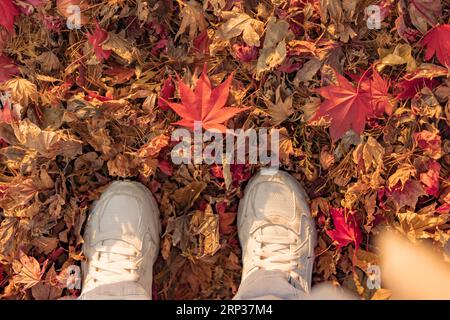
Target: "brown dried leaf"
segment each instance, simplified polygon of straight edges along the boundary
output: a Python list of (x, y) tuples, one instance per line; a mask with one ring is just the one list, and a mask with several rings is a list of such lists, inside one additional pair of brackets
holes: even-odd
[(42, 275), (45, 270), (43, 267), (42, 271), (40, 265), (34, 257), (30, 257), (26, 255), (23, 251), (19, 251), (19, 260), (15, 260), (13, 263), (13, 269), (16, 275), (14, 277), (14, 281), (16, 284), (20, 284), (24, 285), (24, 289), (28, 289), (38, 284), (41, 279)]

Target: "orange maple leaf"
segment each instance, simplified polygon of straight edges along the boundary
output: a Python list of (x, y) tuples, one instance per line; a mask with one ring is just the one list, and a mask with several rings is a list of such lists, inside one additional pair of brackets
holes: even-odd
[(243, 111), (249, 109), (248, 107), (243, 108), (229, 107), (225, 107), (228, 97), (233, 74), (228, 77), (229, 78), (214, 89), (207, 75), (206, 66), (205, 66), (201, 75), (197, 82), (194, 91), (180, 79), (178, 82), (178, 87), (181, 100), (181, 103), (174, 103), (166, 100), (162, 97), (159, 97), (168, 104), (182, 119), (172, 124), (186, 127), (193, 130), (195, 122), (201, 122), (202, 127), (206, 130), (216, 130), (225, 134), (226, 127), (223, 123)]

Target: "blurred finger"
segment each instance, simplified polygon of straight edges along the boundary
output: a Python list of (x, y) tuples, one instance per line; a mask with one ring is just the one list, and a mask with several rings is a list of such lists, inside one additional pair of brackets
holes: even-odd
[(440, 257), (435, 255), (430, 247), (424, 245), (416, 246), (404, 239), (391, 233), (385, 233), (379, 237), (379, 243), (383, 256), (381, 266), (383, 282), (385, 286), (393, 291), (392, 299), (450, 299), (450, 265), (444, 262)]

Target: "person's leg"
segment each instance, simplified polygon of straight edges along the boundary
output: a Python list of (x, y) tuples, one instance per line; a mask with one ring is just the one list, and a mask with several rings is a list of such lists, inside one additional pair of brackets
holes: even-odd
[(83, 276), (83, 286), (80, 299), (152, 299), (153, 264), (158, 256), (161, 226), (157, 204), (149, 190), (138, 182), (118, 181), (110, 185), (95, 205), (89, 217), (84, 237), (83, 251), (87, 261), (82, 264)]
[(243, 268), (242, 281), (235, 299), (304, 299), (310, 292), (316, 235), (315, 226), (307, 202), (307, 196), (304, 190), (297, 180), (285, 172), (281, 172), (271, 175), (258, 174), (251, 179), (245, 191), (245, 197), (240, 201), (238, 216), (238, 230), (242, 251)]

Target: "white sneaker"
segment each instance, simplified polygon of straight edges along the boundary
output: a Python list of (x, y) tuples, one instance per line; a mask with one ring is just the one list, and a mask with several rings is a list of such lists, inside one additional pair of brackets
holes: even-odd
[(152, 295), (153, 265), (158, 256), (161, 227), (157, 203), (149, 190), (140, 183), (128, 181), (116, 181), (109, 186), (96, 203), (89, 216), (84, 237), (83, 251), (87, 261), (82, 264), (83, 280), (82, 299), (151, 299)]
[(303, 188), (294, 177), (285, 172), (279, 171), (272, 175), (264, 175), (260, 173), (251, 179), (245, 191), (245, 196), (240, 202), (238, 214), (238, 232), (242, 250), (243, 270), (242, 281), (256, 270), (278, 270), (284, 272), (289, 282), (296, 288), (301, 289), (308, 293), (310, 292), (316, 237), (315, 223), (311, 216), (307, 202), (308, 198)]

